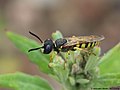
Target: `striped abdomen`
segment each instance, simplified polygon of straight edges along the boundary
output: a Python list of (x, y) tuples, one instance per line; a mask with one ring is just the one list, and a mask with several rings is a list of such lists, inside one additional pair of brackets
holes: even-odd
[(70, 50), (75, 51), (76, 50), (75, 47), (80, 48), (92, 48), (96, 46), (99, 46), (100, 42), (97, 41), (93, 42), (80, 43), (76, 45), (67, 46), (63, 47), (65, 46), (61, 47), (61, 51), (64, 52), (66, 52)]
[(81, 48), (91, 48), (95, 46), (99, 46), (99, 43), (101, 42), (96, 41), (94, 42), (89, 42), (81, 43), (77, 45), (76, 46), (76, 47)]

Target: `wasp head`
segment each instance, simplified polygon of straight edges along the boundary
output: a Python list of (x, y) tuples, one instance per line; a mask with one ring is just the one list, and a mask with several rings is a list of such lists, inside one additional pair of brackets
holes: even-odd
[(54, 48), (54, 44), (52, 40), (50, 39), (46, 39), (44, 42), (44, 44), (42, 48), (44, 49), (43, 52), (45, 54), (49, 54), (52, 50)]
[(39, 50), (39, 48), (41, 52), (45, 54), (49, 54), (52, 50), (54, 48), (54, 44), (52, 40), (51, 39), (47, 39), (43, 42), (37, 35), (29, 31), (29, 33), (35, 37), (40, 40), (41, 43), (43, 43), (43, 46), (41, 47), (34, 48), (29, 50), (28, 52), (34, 51), (35, 50)]

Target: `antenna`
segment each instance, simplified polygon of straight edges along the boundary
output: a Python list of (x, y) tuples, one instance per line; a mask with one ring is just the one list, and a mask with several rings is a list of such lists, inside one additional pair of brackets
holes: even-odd
[[(41, 37), (39, 37), (35, 34), (30, 31), (28, 32), (35, 37), (40, 40), (41, 44), (42, 43), (44, 42), (39, 38)], [(37, 48), (36, 47), (36, 49), (37, 49)]]
[(39, 48), (34, 48), (27, 51), (29, 52), (40, 49), (42, 47), (37, 47)]

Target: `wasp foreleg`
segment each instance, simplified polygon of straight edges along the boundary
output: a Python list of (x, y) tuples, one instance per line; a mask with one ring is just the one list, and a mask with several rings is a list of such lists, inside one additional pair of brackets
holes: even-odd
[(60, 53), (57, 54), (64, 60), (64, 69), (65, 69), (67, 61), (65, 57)]

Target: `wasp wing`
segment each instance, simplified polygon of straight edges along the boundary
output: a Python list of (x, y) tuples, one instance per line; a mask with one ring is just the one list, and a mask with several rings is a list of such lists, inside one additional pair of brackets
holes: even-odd
[(68, 41), (67, 42), (64, 46), (64, 47), (69, 46), (74, 46), (74, 45), (88, 42), (93, 42), (100, 41), (104, 39), (104, 36), (101, 36), (92, 35), (88, 36), (80, 36), (76, 37), (76, 36), (64, 38)]

